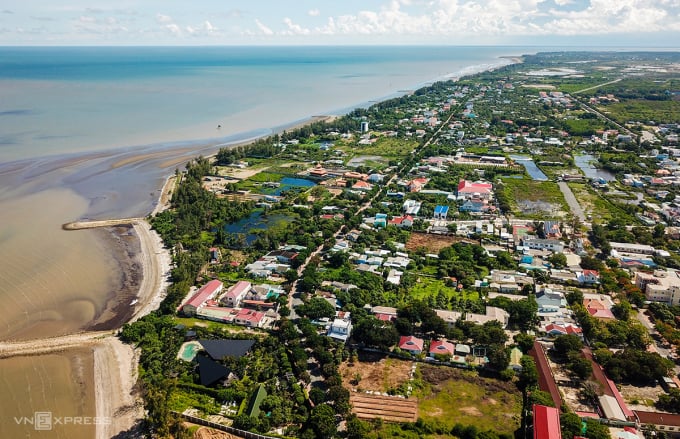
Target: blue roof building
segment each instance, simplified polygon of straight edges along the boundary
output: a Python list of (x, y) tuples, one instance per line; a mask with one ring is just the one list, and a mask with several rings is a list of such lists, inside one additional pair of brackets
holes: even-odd
[(434, 219), (446, 219), (448, 214), (449, 207), (447, 206), (437, 205), (434, 210)]

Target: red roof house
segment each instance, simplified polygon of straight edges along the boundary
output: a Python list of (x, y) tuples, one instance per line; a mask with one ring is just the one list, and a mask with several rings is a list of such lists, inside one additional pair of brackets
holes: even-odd
[(408, 352), (414, 355), (418, 355), (423, 352), (424, 340), (413, 336), (402, 336), (399, 341), (398, 346), (402, 351)]
[(437, 354), (449, 356), (453, 356), (455, 348), (453, 344), (447, 341), (435, 340), (431, 342), (429, 352), (430, 357), (433, 357)]
[(533, 407), (533, 421), (534, 439), (561, 439), (559, 411), (557, 408), (549, 407), (535, 404)]
[(250, 291), (251, 287), (251, 283), (246, 281), (240, 281), (233, 285), (225, 295), (222, 300), (224, 304), (230, 307), (234, 307), (238, 306), (240, 302), (248, 291)]
[(465, 180), (460, 180), (458, 187), (458, 199), (467, 199), (472, 197), (484, 199), (488, 199), (490, 197), (492, 189), (492, 184), (484, 182), (472, 182)]
[(253, 327), (260, 327), (265, 316), (265, 313), (259, 311), (248, 309), (241, 309), (238, 313), (234, 318), (234, 323), (246, 326)]
[(196, 314), (196, 310), (208, 300), (213, 298), (222, 290), (223, 286), (222, 282), (218, 280), (212, 280), (203, 286), (183, 305), (182, 310), (184, 314), (191, 316)]

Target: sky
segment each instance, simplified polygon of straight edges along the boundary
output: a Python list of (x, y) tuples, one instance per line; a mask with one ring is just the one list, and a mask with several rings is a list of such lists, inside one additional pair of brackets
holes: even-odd
[(659, 47), (680, 47), (680, 0), (249, 0), (108, 0), (24, 0), (3, 2), (0, 6), (0, 45), (371, 45), (394, 44), (448, 45), (529, 45)]

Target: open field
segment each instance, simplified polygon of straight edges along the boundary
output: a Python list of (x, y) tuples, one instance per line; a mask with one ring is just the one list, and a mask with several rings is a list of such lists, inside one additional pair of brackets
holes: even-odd
[(422, 247), (426, 248), (429, 253), (437, 254), (444, 248), (448, 247), (457, 242), (465, 242), (476, 243), (475, 241), (471, 241), (459, 236), (431, 234), (416, 232), (412, 232), (406, 245), (406, 249), (412, 251), (416, 250)]
[(379, 138), (376, 142), (370, 145), (359, 145), (352, 147), (352, 150), (363, 155), (374, 155), (386, 157), (404, 157), (411, 153), (418, 145), (418, 141), (411, 141), (402, 139), (390, 138)]
[(500, 190), (509, 202), (514, 213), (524, 216), (535, 216), (545, 219), (565, 216), (569, 209), (563, 196), (557, 184), (551, 181), (534, 181), (526, 178), (522, 179), (508, 178), (503, 180), (503, 184)]
[(423, 388), (414, 394), (419, 397), (419, 409), (420, 417), (426, 420), (436, 420), (451, 427), (458, 423), (465, 425), (473, 425), (482, 430), (493, 429), (500, 432), (511, 434), (520, 426), (521, 394), (512, 383), (505, 383), (497, 380), (480, 377), (474, 372), (450, 368), (427, 365), (421, 365), (419, 369), (424, 384)]
[(354, 392), (350, 394), (350, 402), (352, 405), (352, 412), (357, 415), (360, 419), (371, 419), (380, 418), (385, 421), (392, 422), (415, 422), (418, 418), (418, 403), (416, 399), (408, 399), (392, 396), (374, 395)]
[[(340, 371), (343, 381), (343, 385), (351, 390), (367, 390), (384, 393), (391, 389), (395, 389), (409, 380), (411, 371), (414, 363), (411, 361), (402, 360), (388, 357), (382, 354), (366, 352), (359, 352), (359, 360), (353, 364), (343, 363), (340, 367)], [(354, 384), (356, 377), (360, 377), (357, 384)]]
[(454, 288), (446, 286), (443, 280), (422, 276), (417, 278), (416, 283), (410, 290), (410, 297), (417, 300), (427, 299), (429, 297), (437, 297), (439, 293), (443, 293), (449, 299), (456, 296), (472, 301), (478, 300), (479, 296), (477, 291), (461, 292), (457, 292)]
[(622, 218), (626, 218), (627, 221), (636, 222), (634, 218), (606, 199), (598, 195), (594, 190), (584, 183), (578, 183), (570, 182), (568, 185), (574, 194), (585, 213), (592, 215), (593, 218), (597, 218), (604, 222), (608, 221), (615, 217)]
[(676, 101), (670, 100), (666, 101), (656, 100), (631, 100), (604, 106), (598, 107), (598, 110), (608, 115), (619, 122), (624, 123), (629, 120), (648, 121), (652, 120), (658, 123), (676, 123), (680, 122), (680, 101)]

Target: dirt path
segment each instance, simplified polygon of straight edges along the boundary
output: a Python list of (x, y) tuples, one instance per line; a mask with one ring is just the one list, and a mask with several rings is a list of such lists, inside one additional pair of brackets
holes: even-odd
[(569, 206), (571, 211), (582, 223), (586, 223), (586, 218), (585, 214), (578, 201), (569, 187), (566, 182), (558, 182), (558, 185), (563, 194), (566, 201)]

